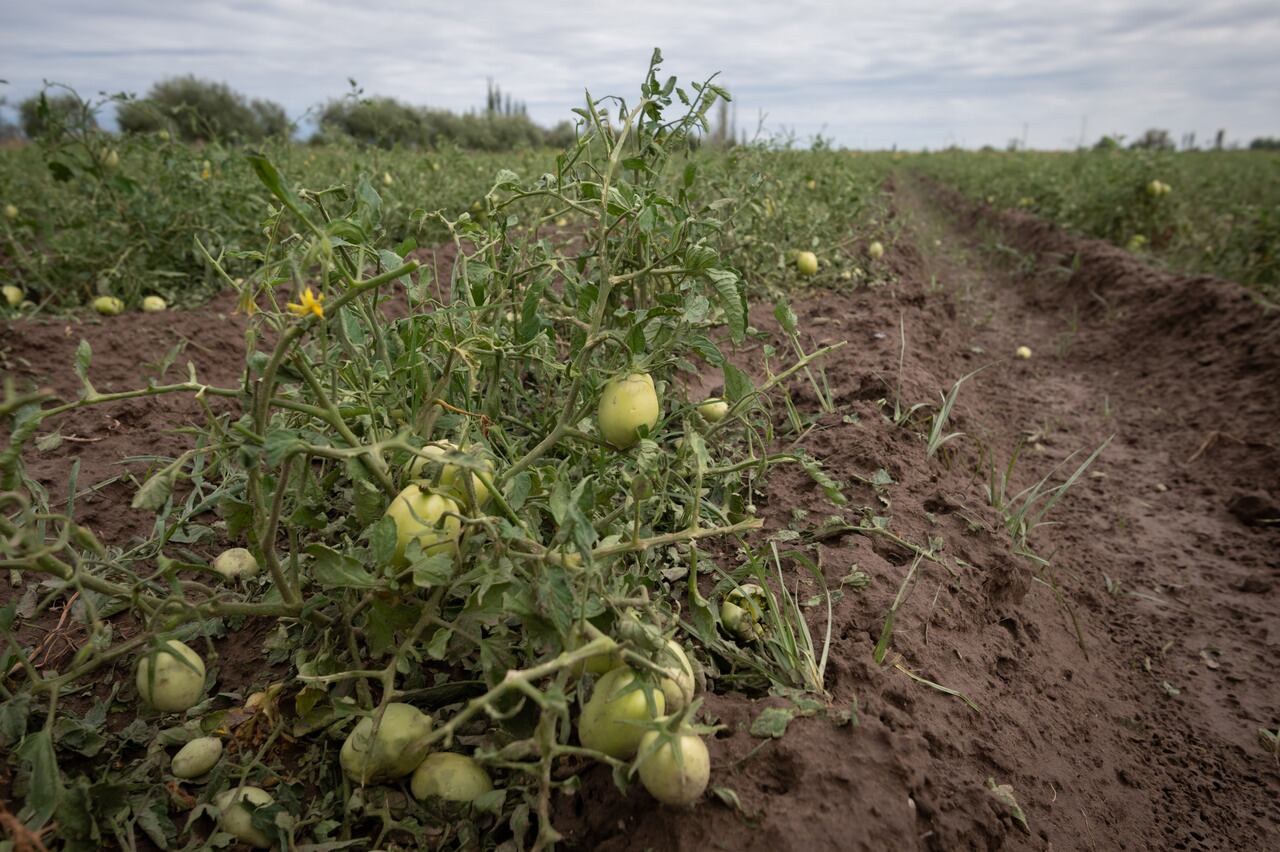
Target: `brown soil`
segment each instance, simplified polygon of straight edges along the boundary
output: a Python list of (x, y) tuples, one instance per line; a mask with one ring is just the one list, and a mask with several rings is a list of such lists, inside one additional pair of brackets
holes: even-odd
[[(573, 849), (1259, 849), (1274, 845), (1280, 823), (1280, 764), (1263, 749), (1256, 731), (1280, 725), (1273, 666), (1280, 641), (1280, 450), (1274, 421), (1280, 412), (1280, 320), (1257, 307), (1237, 284), (1161, 272), (1106, 244), (1070, 237), (1027, 215), (974, 209), (940, 188), (903, 180), (894, 189), (902, 236), (879, 266), (881, 284), (847, 293), (819, 292), (794, 304), (809, 345), (848, 340), (825, 364), (839, 407), (799, 442), (847, 484), (850, 505), (835, 509), (801, 471), (780, 468), (761, 507), (769, 532), (817, 525), (833, 514), (856, 523), (867, 506), (900, 538), (921, 545), (940, 538), (946, 566), (924, 561), (897, 619), (885, 665), (874, 664), (872, 650), (912, 557), (886, 538), (844, 534), (818, 545), (828, 584), (835, 589), (855, 566), (873, 579), (864, 591), (845, 586), (835, 607), (827, 685), (836, 708), (858, 707), (856, 727), (822, 716), (795, 719), (783, 739), (762, 741), (746, 732), (759, 711), (784, 699), (708, 695), (705, 710), (726, 728), (712, 742), (713, 786), (735, 791), (742, 812), (711, 798), (692, 812), (656, 805), (637, 785), (623, 798), (603, 769), (589, 770), (581, 795), (560, 800), (558, 822)], [(0, 327), (0, 367), (72, 397), (78, 389), (69, 365), (81, 336), (94, 346), (92, 380), (101, 392), (136, 386), (149, 375), (139, 366), (188, 341), (166, 380), (177, 380), (190, 358), (203, 381), (231, 386), (243, 357), (243, 323), (224, 296), (197, 312)], [(63, 443), (34, 459), (29, 472), (64, 503), (70, 462), (79, 459), (77, 514), (107, 542), (122, 545), (149, 528), (145, 517), (128, 509), (135, 486), (119, 477), (146, 464), (120, 465), (123, 456), (171, 454), (188, 440), (176, 430), (200, 416), (192, 405), (171, 397), (130, 401), (73, 415), (60, 424)], [(1048, 569), (1015, 552), (1013, 541), (983, 491), (989, 457), (1001, 468), (1024, 438), (1010, 493), (1035, 482), (1074, 453), (1055, 482), (1110, 436), (1106, 450), (1030, 538)], [(948, 429), (966, 434), (926, 458), (927, 411), (902, 428), (885, 420), (900, 380), (903, 403), (933, 402), (963, 374), (991, 364), (964, 384)], [(257, 647), (243, 642), (226, 646), (225, 677), (237, 688), (253, 677)], [(1030, 829), (1026, 832), (987, 784), (1010, 785)], [(908, 677), (907, 671), (964, 694), (978, 709)], [(894, 482), (879, 493), (858, 480), (884, 468)], [(761, 306), (752, 324), (777, 336), (769, 308)], [(825, 631), (825, 608), (808, 609), (816, 637)], [(907, 336), (905, 367), (898, 373), (900, 319)], [(1035, 351), (1029, 362), (1010, 357), (1024, 343)], [(798, 383), (801, 402), (816, 403)]]

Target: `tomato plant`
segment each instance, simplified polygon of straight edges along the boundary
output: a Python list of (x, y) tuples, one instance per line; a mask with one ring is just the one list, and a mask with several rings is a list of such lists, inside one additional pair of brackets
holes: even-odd
[[(724, 355), (749, 337), (744, 273), (722, 249), (736, 238), (719, 179), (700, 185), (693, 141), (724, 91), (711, 80), (686, 88), (660, 77), (656, 53), (637, 100), (589, 98), (581, 110), (576, 143), (532, 175), (501, 168), (466, 208), (398, 211), (381, 196), (415, 179), (397, 169), (389, 188), (378, 164), (345, 188), (307, 189), (263, 154), (247, 158), (265, 196), (255, 244), (228, 251), (220, 240), (195, 242), (209, 269), (252, 315), (239, 382), (209, 385), (192, 368), (185, 380), (106, 394), (93, 388), (92, 349), (83, 343), (75, 363), (84, 391), (66, 403), (38, 391), (5, 399), (12, 430), (0, 466), (7, 508), (0, 521), (6, 564), (134, 619), (138, 629), (121, 638), (107, 620), (89, 620), (84, 648), (64, 670), (42, 674), (27, 666), (25, 694), (54, 697), (122, 659), (169, 659), (158, 650), (201, 643), (217, 674), (217, 639), (249, 618), (271, 622), (267, 663), (284, 675), (242, 704), (204, 688), (204, 665), (174, 670), (192, 675), (180, 701), (157, 700), (140, 663), (137, 693), (151, 697), (155, 712), (138, 718), (177, 745), (197, 733), (166, 714), (187, 711), (231, 737), (200, 795), (235, 836), (258, 846), (297, 831), (325, 843), (336, 827), (383, 826), (403, 842), (435, 819), (433, 796), (420, 803), (394, 790), (432, 754), (463, 741), (495, 790), (477, 794), (465, 823), (472, 839), (529, 835), (535, 849), (556, 841), (551, 802), (585, 758), (606, 764), (622, 779), (646, 728), (619, 724), (615, 712), (652, 724), (669, 708), (689, 715), (699, 671), (714, 681), (744, 667), (767, 682), (821, 684), (716, 633), (721, 567), (703, 547), (714, 538), (756, 566), (754, 496), (772, 465), (799, 464), (835, 501), (840, 491), (815, 462), (795, 453), (769, 453), (779, 422), (803, 425), (787, 384), (800, 375), (812, 382), (826, 348), (804, 352), (790, 308), (777, 306), (792, 348), (766, 351), (758, 385)], [(190, 394), (207, 418), (189, 450), (154, 462), (132, 505), (156, 513), (155, 533), (140, 547), (108, 548), (70, 513), (54, 512), (26, 477), (22, 458), (37, 433), (72, 411), (163, 394)], [(438, 279), (402, 229), (408, 221), (422, 234), (447, 233), (455, 260)], [(709, 409), (699, 382), (710, 371), (722, 378), (722, 397)], [(208, 184), (238, 167), (212, 152)], [(612, 397), (629, 410), (621, 426), (604, 414)], [(638, 398), (622, 400), (619, 378), (640, 387)], [(580, 229), (569, 241), (556, 228), (563, 217)], [(234, 560), (210, 558), (230, 547), (246, 550)], [(237, 579), (209, 585), (209, 573)]]

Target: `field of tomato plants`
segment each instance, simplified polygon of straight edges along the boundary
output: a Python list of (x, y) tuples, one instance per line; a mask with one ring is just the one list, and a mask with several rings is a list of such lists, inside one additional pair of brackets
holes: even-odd
[[(1000, 210), (1022, 167), (990, 171), (991, 204), (970, 201), (986, 155), (903, 156), (756, 144), (719, 149), (697, 143), (722, 88), (666, 77), (657, 54), (637, 96), (587, 99), (570, 149), (488, 154), (277, 144), (254, 150), (89, 132), (0, 152), (5, 320), (0, 330), (0, 849), (884, 849), (1164, 847), (1261, 849), (1278, 828), (1280, 711), (1271, 684), (1277, 605), (1280, 323), (1237, 282), (1182, 276), (1025, 211)], [(1175, 157), (1165, 179), (1179, 198), (1192, 168)]]
[(1280, 155), (1270, 151), (1198, 151), (1178, 153), (1142, 150), (1110, 149), (1072, 152), (978, 152), (948, 151), (922, 157), (920, 168), (982, 202), (1032, 212), (1082, 234), (1106, 240), (1184, 271), (1209, 273), (1250, 285), (1274, 302), (1280, 288)]

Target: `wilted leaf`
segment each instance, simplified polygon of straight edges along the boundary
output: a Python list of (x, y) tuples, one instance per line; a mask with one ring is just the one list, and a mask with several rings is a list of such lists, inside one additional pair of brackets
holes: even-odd
[(779, 707), (770, 707), (763, 710), (752, 723), (749, 731), (752, 736), (762, 738), (781, 738), (785, 733), (790, 722), (796, 714), (792, 709)]
[(987, 782), (988, 789), (997, 800), (1007, 807), (1012, 815), (1026, 833), (1030, 834), (1029, 827), (1025, 815), (1019, 805), (1014, 794), (1013, 788), (1010, 784), (997, 785), (992, 777), (988, 777)]

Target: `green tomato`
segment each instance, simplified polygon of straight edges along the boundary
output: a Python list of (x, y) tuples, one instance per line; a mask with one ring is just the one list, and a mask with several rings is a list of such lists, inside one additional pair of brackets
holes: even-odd
[(406, 564), (405, 550), (410, 541), (417, 540), (424, 554), (456, 553), (458, 540), (461, 532), (460, 510), (458, 504), (450, 498), (424, 492), (416, 485), (411, 484), (400, 492), (384, 514), (395, 522), (397, 538), (394, 560), (398, 566)]
[(231, 548), (218, 555), (214, 560), (212, 566), (213, 570), (229, 580), (233, 580), (255, 576), (260, 572), (260, 567), (256, 559), (250, 551), (244, 548)]
[(756, 584), (749, 583), (740, 586), (731, 591), (720, 605), (720, 621), (729, 632), (740, 640), (749, 642), (761, 638), (764, 632), (764, 612), (768, 605), (768, 596), (764, 589)]
[(798, 271), (802, 274), (807, 276), (816, 274), (819, 266), (817, 257), (815, 253), (810, 251), (801, 251), (796, 254), (796, 264)]
[(0, 290), (3, 294), (6, 303), (11, 307), (19, 306), (25, 298), (25, 292), (20, 288), (13, 285), (4, 285)]
[(142, 304), (142, 310), (148, 313), (165, 311), (167, 307), (167, 302), (161, 297), (153, 295), (144, 297)]
[(651, 721), (665, 713), (665, 697), (660, 688), (650, 691), (653, 703), (652, 712), (644, 689), (635, 684), (637, 673), (628, 667), (622, 666), (603, 675), (597, 683), (590, 699), (580, 714), (578, 726), (579, 739), (584, 747), (601, 752), (618, 759), (629, 759), (635, 754), (646, 729), (628, 723)]
[(412, 705), (401, 703), (391, 703), (386, 706), (380, 723), (375, 732), (373, 716), (362, 718), (348, 736), (340, 752), (340, 764), (345, 773), (353, 780), (361, 784), (402, 777), (414, 772), (426, 755), (429, 747), (426, 741), (432, 730), (432, 719)]
[(728, 413), (730, 407), (728, 402), (722, 399), (716, 398), (711, 398), (698, 405), (697, 410), (700, 415), (709, 423), (718, 423), (724, 420)]
[(105, 158), (103, 164), (106, 169), (113, 170), (119, 166), (120, 158), (118, 153), (116, 150), (112, 149)]
[(710, 777), (710, 762), (708, 750), (702, 739), (695, 734), (681, 732), (659, 746), (659, 732), (650, 730), (644, 733), (639, 745), (640, 759), (638, 771), (641, 781), (648, 792), (662, 803), (686, 807), (697, 801), (705, 791)]
[(196, 778), (205, 774), (213, 768), (222, 756), (223, 750), (222, 741), (217, 737), (211, 736), (194, 739), (184, 745), (173, 757), (171, 763), (171, 772), (176, 777), (184, 779)]
[(1029, 360), (1032, 356), (1032, 349), (1024, 345), (1017, 347), (1015, 355), (1018, 359)]
[(265, 790), (254, 786), (244, 786), (233, 790), (224, 791), (215, 798), (215, 805), (220, 813), (219, 820), (222, 830), (234, 836), (241, 841), (256, 848), (271, 848), (274, 839), (252, 825), (252, 809), (272, 804), (274, 800)]
[(868, 255), (874, 260), (878, 260), (883, 257), (885, 250), (882, 244), (878, 241), (872, 241), (868, 247)]
[(11, 220), (15, 220), (18, 218), (19, 212), (18, 208), (12, 204), (6, 204), (4, 208), (4, 214), (7, 219)]
[[(579, 675), (586, 673), (602, 675), (622, 665), (623, 661), (620, 651), (615, 650), (599, 653), (591, 656), (575, 666), (574, 672)], [(569, 641), (569, 650), (575, 650), (588, 642), (584, 631), (576, 626), (571, 631)]]
[[(450, 441), (437, 441), (428, 444), (421, 448), (422, 455), (415, 457), (409, 467), (408, 474), (411, 479), (423, 479), (424, 470), (429, 478), (438, 475), (438, 486), (443, 490), (449, 491), (458, 500), (465, 503), (468, 498), (465, 482), (461, 477), (463, 469), (456, 465), (439, 463), (448, 452), (458, 452), (459, 448)], [(483, 506), (490, 500), (491, 495), (479, 476), (472, 472), (471, 476), (472, 484), (479, 505)], [(492, 477), (493, 467), (489, 460), (481, 458), (481, 462), (487, 474)]]
[(469, 756), (447, 752), (437, 752), (428, 755), (414, 772), (411, 782), (411, 792), (419, 800), (435, 797), (454, 802), (470, 802), (493, 789), (492, 782), (487, 772), (479, 763)]
[(144, 656), (139, 660), (136, 675), (136, 684), (140, 697), (153, 708), (165, 712), (176, 712), (185, 711), (199, 702), (204, 692), (205, 666), (200, 656), (190, 647), (179, 641), (170, 639), (166, 643), (166, 648)]
[(118, 298), (109, 296), (102, 296), (94, 299), (91, 304), (93, 310), (102, 315), (111, 316), (119, 315), (124, 309), (124, 304), (122, 300)]
[(599, 400), (598, 421), (601, 434), (608, 443), (619, 449), (628, 449), (639, 441), (638, 429), (642, 426), (652, 429), (660, 418), (660, 406), (652, 377), (646, 373), (636, 373), (609, 382), (605, 387)]
[(679, 711), (692, 701), (695, 693), (696, 684), (693, 667), (686, 653), (679, 643), (672, 639), (667, 641), (665, 648), (659, 652), (656, 662), (668, 672), (668, 677), (662, 679), (660, 685), (665, 699), (666, 711), (672, 713)]

